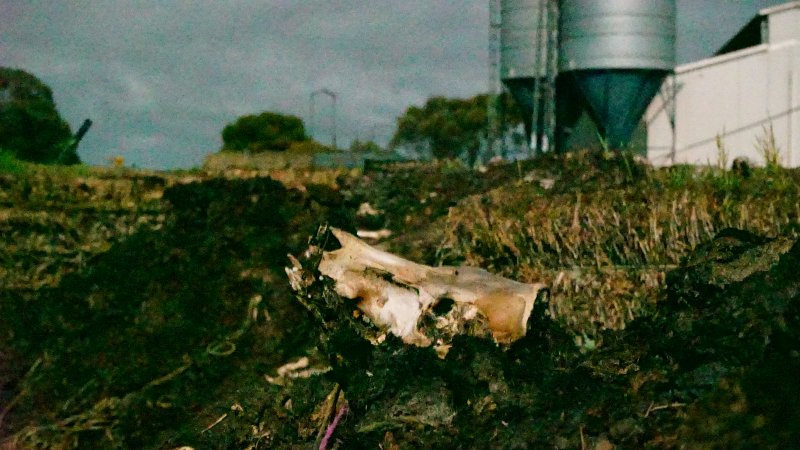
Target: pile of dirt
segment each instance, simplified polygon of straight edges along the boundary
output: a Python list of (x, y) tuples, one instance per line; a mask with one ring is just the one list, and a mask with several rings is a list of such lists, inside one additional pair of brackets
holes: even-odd
[(485, 340), (465, 337), (456, 341), (444, 361), (432, 349), (407, 346), (392, 337), (378, 347), (364, 341), (359, 330), (366, 325), (352, 315), (353, 304), (335, 295), (329, 281), (320, 281), (301, 294), (317, 318), (322, 318), (322, 346), (334, 366), (328, 376), (341, 386), (349, 402), (350, 418), (337, 432), (346, 448), (370, 448), (398, 444), (403, 448), (680, 448), (787, 448), (800, 439), (800, 416), (792, 405), (800, 393), (796, 380), (800, 378), (800, 283), (795, 273), (800, 264), (800, 243), (790, 238), (768, 239), (734, 229), (721, 231), (712, 241), (699, 247), (679, 268), (669, 273), (667, 299), (660, 304), (657, 315), (635, 319), (625, 331), (605, 331), (600, 348), (576, 346), (572, 334), (539, 310), (532, 318), (530, 334), (505, 349)]
[[(677, 242), (671, 256), (654, 262), (634, 251), (638, 242), (666, 242), (645, 233), (672, 224), (684, 231), (688, 222), (645, 223), (646, 214), (638, 215), (619, 241), (633, 249), (611, 263), (628, 265), (633, 274), (643, 264), (659, 264), (657, 283), (629, 276), (606, 296), (637, 287), (659, 300), (620, 330), (597, 327), (597, 335), (577, 337), (576, 319), (542, 304), (533, 313), (527, 337), (504, 349), (485, 339), (459, 337), (444, 361), (430, 349), (410, 347), (392, 338), (375, 347), (358, 330), (372, 326), (353, 314), (353, 303), (334, 295), (329, 280), (319, 279), (301, 299), (291, 292), (283, 270), (287, 254), (303, 255), (321, 223), (349, 230), (387, 228), (395, 234), (381, 245), (408, 258), (428, 264), (469, 262), (524, 281), (539, 274), (527, 266), (565, 272), (562, 292), (570, 289), (598, 302), (587, 287), (566, 276), (596, 262), (596, 245), (579, 253), (534, 245), (542, 228), (510, 227), (515, 222), (556, 220), (569, 229), (551, 240), (560, 244), (615, 243), (590, 230), (615, 230), (610, 221), (601, 228), (587, 211), (609, 198), (633, 212), (668, 189), (699, 190), (684, 172), (656, 172), (625, 156), (588, 153), (494, 166), (480, 173), (449, 162), (343, 175), (330, 185), (304, 184), (294, 190), (266, 177), (179, 182), (134, 177), (110, 185), (70, 180), (60, 192), (48, 192), (48, 178), (0, 179), (0, 231), (7, 240), (3, 262), (24, 263), (2, 274), (9, 288), (0, 291), (0, 441), (11, 448), (308, 448), (319, 440), (344, 397), (349, 409), (327, 448), (708, 448), (786, 448), (800, 439), (797, 410), (800, 337), (800, 283), (795, 275), (800, 259), (793, 194), (799, 185), (789, 177), (753, 175), (747, 182), (728, 177), (704, 204), (709, 212), (741, 210), (742, 199), (755, 204), (758, 195), (787, 194), (748, 215), (748, 224), (765, 222), (769, 210), (779, 237), (766, 238), (746, 231), (720, 230), (723, 216), (711, 214), (696, 243)], [(378, 214), (356, 215), (365, 202)], [(316, 244), (326, 248), (334, 241), (320, 236)], [(667, 254), (653, 243), (649, 255)], [(102, 245), (75, 251), (91, 241)]]
[(477, 171), (469, 168), (457, 161), (411, 162), (381, 166), (360, 176), (343, 177), (339, 179), (343, 195), (358, 205), (366, 203), (378, 213), (359, 218), (358, 226), (362, 229), (387, 229), (393, 232), (392, 238), (385, 243), (392, 251), (427, 264), (441, 263), (438, 247), (445, 238), (446, 219), (452, 208), (471, 196), (482, 195), (500, 187), (545, 196), (621, 187), (629, 189), (644, 188), (648, 180), (648, 168), (628, 154), (591, 152), (581, 152), (567, 155), (546, 154), (531, 160), (489, 165)]
[[(200, 448), (245, 447), (259, 441), (279, 446), (303, 440), (301, 422), (306, 420), (309, 435), (317, 432), (309, 417), (331, 388), (325, 382), (301, 386), (299, 394), (288, 396), (285, 388), (267, 383), (263, 377), (292, 357), (304, 355), (313, 344), (316, 332), (304, 311), (289, 292), (282, 269), (288, 253), (302, 249), (321, 221), (352, 229), (353, 214), (340, 197), (322, 187), (309, 188), (307, 193), (287, 189), (269, 178), (241, 180), (216, 179), (171, 187), (163, 193), (170, 206), (160, 229), (141, 229), (85, 263), (81, 271), (64, 276), (56, 287), (39, 289), (34, 296), (7, 289), (0, 297), (0, 333), (4, 358), (13, 358), (10, 368), (3, 363), (0, 384), (4, 419), (0, 432), (21, 447), (52, 448), (157, 448), (164, 446), (196, 445)], [(223, 414), (227, 418), (205, 433), (201, 432)]]
[(768, 236), (800, 237), (800, 171), (787, 169), (779, 172), (758, 168), (747, 178), (717, 169), (682, 166), (653, 170), (619, 155), (575, 154), (535, 165), (523, 179), (462, 199), (436, 227), (440, 231), (435, 264), (476, 266), (525, 282), (545, 282), (551, 286), (556, 314), (567, 321), (572, 332), (593, 337), (601, 329), (621, 329), (635, 317), (654, 313), (663, 294), (666, 272), (676, 267), (698, 245), (711, 239), (723, 229), (733, 227)]
[(641, 323), (620, 338), (624, 344), (633, 339), (646, 343), (648, 362), (653, 367), (675, 367), (672, 379), (662, 383), (654, 392), (688, 404), (680, 424), (670, 438), (675, 442), (688, 448), (790, 448), (800, 441), (800, 415), (793, 399), (800, 398), (800, 317), (800, 279), (796, 276), (800, 263), (800, 241), (788, 238), (769, 239), (736, 229), (721, 231), (712, 241), (699, 246), (681, 267), (667, 275), (668, 301), (660, 306), (658, 315)]
[(35, 290), (41, 287), (57, 285), (63, 275), (80, 270), (91, 257), (106, 251), (120, 238), (128, 235), (141, 228), (159, 228), (164, 219), (163, 210), (166, 205), (160, 200), (165, 186), (172, 181), (164, 177), (142, 173), (99, 173), (75, 177), (39, 169), (21, 175), (0, 174), (0, 261), (0, 284), (4, 289)]

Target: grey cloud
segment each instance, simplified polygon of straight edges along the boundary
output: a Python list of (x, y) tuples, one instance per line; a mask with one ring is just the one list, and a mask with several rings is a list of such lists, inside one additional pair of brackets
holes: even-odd
[[(79, 149), (83, 160), (102, 165), (114, 154), (122, 154), (130, 164), (162, 168), (199, 166), (204, 155), (219, 149), (221, 128), (240, 115), (269, 110), (295, 114), (309, 120), (309, 93), (324, 86), (339, 94), (338, 115), (339, 143), (375, 136), (385, 142), (391, 134), (394, 121), (410, 104), (422, 104), (430, 95), (469, 96), (485, 91), (488, 84), (487, 49), (488, 3), (484, 1), (442, 0), (253, 0), (221, 1), (91, 0), (84, 1), (0, 0), (0, 64), (29, 70), (51, 85), (61, 112), (75, 129), (86, 116), (96, 122)], [(679, 0), (679, 59), (683, 62), (710, 54), (762, 7), (774, 1)], [(312, 125), (321, 140), (328, 139), (324, 99), (320, 98), (318, 123)]]

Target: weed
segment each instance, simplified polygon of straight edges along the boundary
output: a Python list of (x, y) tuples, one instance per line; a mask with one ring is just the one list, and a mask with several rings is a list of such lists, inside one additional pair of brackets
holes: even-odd
[(12, 152), (0, 148), (0, 173), (4, 173), (16, 175), (24, 174), (28, 169), (28, 164), (16, 158)]
[(727, 169), (729, 161), (729, 153), (725, 145), (724, 139), (725, 135), (724, 129), (721, 134), (717, 134), (715, 138), (715, 142), (717, 149), (718, 154), (716, 168), (721, 171), (725, 171)]
[(683, 164), (675, 165), (667, 169), (666, 186), (670, 189), (681, 189), (690, 184), (694, 177), (695, 170), (694, 166)]
[(756, 148), (763, 157), (766, 169), (772, 173), (781, 167), (780, 161), (781, 157), (781, 153), (776, 141), (773, 127), (770, 123), (769, 127), (762, 126), (763, 134), (756, 138)]
[(632, 167), (634, 163), (634, 155), (632, 151), (628, 150), (620, 151), (620, 158), (622, 159), (628, 181), (633, 181), (634, 177), (633, 176), (633, 171)]
[(608, 139), (606, 138), (598, 131), (596, 133), (600, 147), (603, 153), (606, 154), (610, 152), (610, 145)]

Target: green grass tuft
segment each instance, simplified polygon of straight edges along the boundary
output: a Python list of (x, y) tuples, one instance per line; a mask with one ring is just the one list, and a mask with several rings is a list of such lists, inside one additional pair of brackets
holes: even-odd
[(28, 165), (16, 158), (12, 152), (0, 148), (0, 173), (5, 173), (17, 175), (25, 173), (28, 169)]

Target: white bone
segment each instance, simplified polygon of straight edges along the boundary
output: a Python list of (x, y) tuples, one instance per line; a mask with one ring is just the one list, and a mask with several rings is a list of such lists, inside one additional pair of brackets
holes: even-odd
[(408, 343), (423, 346), (431, 345), (432, 337), (426, 334), (420, 323), (423, 318), (440, 299), (447, 298), (455, 302), (455, 312), (435, 321), (437, 330), (456, 332), (464, 329), (464, 322), (480, 317), (484, 320), (496, 342), (508, 344), (526, 335), (528, 321), (538, 294), (547, 287), (543, 283), (526, 284), (507, 279), (478, 268), (468, 267), (432, 267), (416, 263), (370, 246), (349, 233), (333, 228), (332, 232), (343, 247), (334, 251), (324, 253), (319, 267), (320, 273), (335, 280), (335, 290), (341, 296), (352, 299), (359, 299), (358, 308), (375, 324), (385, 328)]

